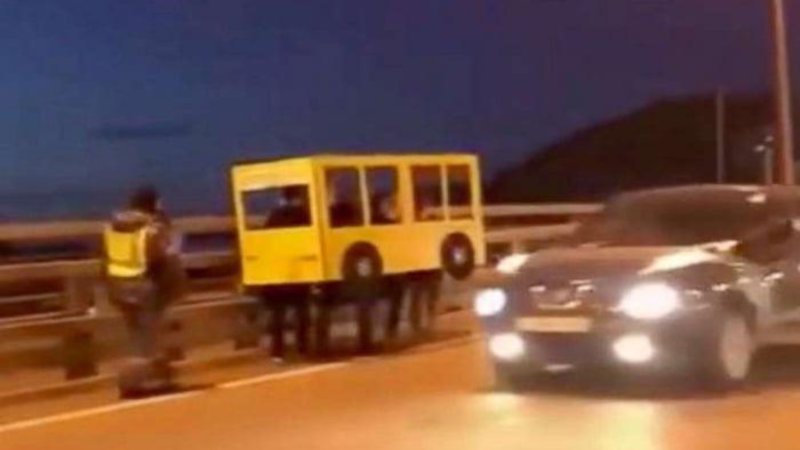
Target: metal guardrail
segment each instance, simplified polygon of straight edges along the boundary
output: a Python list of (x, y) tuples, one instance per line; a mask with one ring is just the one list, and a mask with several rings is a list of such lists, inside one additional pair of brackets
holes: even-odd
[[(11, 304), (25, 305), (45, 301), (60, 305), (55, 310), (39, 311), (0, 320), (0, 348), (16, 341), (46, 338), (60, 343), (57, 352), (63, 356), (58, 358), (67, 378), (89, 377), (97, 372), (98, 346), (110, 329), (119, 328), (119, 317), (109, 308), (101, 277), (101, 263), (97, 258), (80, 260), (28, 262), (0, 265), (0, 287), (9, 284), (57, 283), (57, 292), (40, 292), (0, 296), (0, 309)], [(252, 300), (235, 296), (233, 277), (224, 275), (200, 277), (192, 280), (195, 290), (174, 308), (171, 330), (185, 329), (187, 323), (200, 323), (202, 329), (207, 323), (225, 321), (221, 325), (225, 339), (232, 339), (236, 348), (257, 345), (258, 333)], [(24, 243), (76, 239), (98, 239), (104, 224), (90, 221), (0, 225), (0, 242)], [(528, 226), (488, 227), (486, 236), (487, 244), (499, 252), (521, 251), (574, 231), (575, 223)], [(487, 206), (484, 213), (487, 221), (500, 218), (557, 216), (568, 220), (599, 212), (599, 206), (586, 204), (561, 205), (513, 205)], [(234, 269), (239, 265), (234, 249), (188, 253), (183, 259), (189, 271), (213, 271), (221, 268)], [(188, 235), (232, 234), (234, 224), (230, 217), (209, 217), (181, 218), (175, 221), (176, 226)], [(174, 341), (175, 353), (184, 353), (185, 347), (197, 344), (196, 339)], [(17, 357), (14, 352), (5, 354), (0, 350), (0, 366)]]
[[(18, 223), (0, 224), (0, 242), (27, 242), (39, 240), (63, 240), (73, 238), (85, 238), (96, 237), (102, 232), (104, 224), (102, 221), (58, 221), (60, 222)], [(538, 216), (571, 216), (590, 215), (599, 212), (601, 206), (596, 204), (571, 203), (569, 204), (506, 205), (489, 205), (484, 208), (484, 216), (489, 219), (513, 217)], [(188, 234), (207, 234), (232, 232), (234, 225), (233, 218), (226, 216), (200, 216), (175, 219), (175, 226)]]
[[(27, 283), (31, 285), (48, 280), (59, 280), (64, 313), (77, 313), (92, 307), (100, 271), (100, 260), (86, 259), (24, 262), (0, 264), (0, 290), (4, 284), (15, 283)], [(55, 242), (77, 239), (98, 241), (104, 224), (98, 221), (66, 221), (54, 223), (10, 224), (0, 225), (0, 242), (26, 243), (46, 241)], [(560, 223), (562, 224), (497, 226), (487, 225), (486, 241), (493, 253), (525, 250), (532, 243), (540, 243), (568, 234), (574, 230), (575, 223)], [(548, 204), (544, 205), (497, 205), (484, 207), (484, 215), (487, 222), (497, 219), (513, 218), (548, 217), (572, 218), (597, 213), (600, 206), (592, 204)], [(233, 235), (234, 221), (229, 217), (205, 216), (203, 217), (181, 218), (175, 221), (176, 226), (188, 236), (217, 235)], [(237, 264), (234, 249), (213, 250), (187, 254), (184, 258), (187, 269), (199, 271), (218, 268), (234, 268)], [(3, 322), (2, 308), (15, 302), (24, 303), (35, 303), (36, 299), (45, 298), (52, 300), (53, 292), (34, 292), (9, 293), (5, 295), (0, 291), (0, 326)]]
[[(41, 240), (63, 240), (73, 238), (97, 237), (102, 231), (105, 223), (101, 221), (60, 221), (58, 222), (16, 223), (0, 224), (0, 242), (16, 242), (23, 241), (27, 242)], [(175, 226), (187, 233), (204, 233), (227, 232), (233, 231), (234, 223), (233, 218), (225, 216), (198, 216), (200, 217), (180, 218), (174, 221)]]

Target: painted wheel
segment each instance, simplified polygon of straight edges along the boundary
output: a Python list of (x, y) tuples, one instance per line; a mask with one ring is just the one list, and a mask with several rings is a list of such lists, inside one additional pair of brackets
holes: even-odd
[(441, 249), (441, 256), (442, 266), (444, 270), (448, 275), (457, 280), (462, 280), (468, 278), (473, 272), (475, 268), (475, 250), (469, 238), (463, 234), (459, 233), (448, 236), (443, 243)]
[(344, 256), (341, 269), (346, 295), (359, 297), (367, 295), (375, 295), (378, 293), (381, 279), (383, 275), (383, 267), (381, 258), (374, 246), (364, 243), (358, 243), (350, 247)]

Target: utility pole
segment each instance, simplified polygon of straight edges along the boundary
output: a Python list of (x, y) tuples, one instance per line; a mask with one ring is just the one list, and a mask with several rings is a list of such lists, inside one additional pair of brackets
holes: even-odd
[(723, 89), (718, 89), (716, 97), (716, 171), (717, 183), (724, 183), (726, 176), (725, 127), (725, 95)]
[(777, 182), (784, 184), (794, 184), (794, 167), (793, 134), (790, 79), (788, 62), (787, 35), (784, 4), (783, 0), (770, 0), (773, 44), (774, 80), (774, 94), (776, 133), (775, 165)]

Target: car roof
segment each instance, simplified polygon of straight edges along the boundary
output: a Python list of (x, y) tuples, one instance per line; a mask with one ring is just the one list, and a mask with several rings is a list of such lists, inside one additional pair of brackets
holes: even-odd
[(800, 208), (800, 187), (775, 185), (769, 186), (755, 185), (706, 184), (702, 185), (687, 185), (647, 189), (620, 194), (610, 199), (606, 204), (606, 210), (628, 210), (632, 208), (641, 212), (674, 210), (689, 211), (694, 210), (698, 212), (708, 208), (713, 208), (718, 211), (727, 210), (739, 210), (746, 205), (750, 205), (749, 209), (756, 205), (763, 205), (770, 210), (777, 208), (781, 210), (795, 210)]
[(723, 199), (737, 199), (758, 194), (763, 194), (769, 197), (795, 197), (800, 195), (800, 186), (772, 185), (768, 186), (743, 184), (697, 184), (695, 185), (681, 185), (646, 189), (619, 194), (613, 199), (642, 200), (646, 199), (657, 200), (661, 199), (666, 200), (689, 201), (700, 198), (705, 200), (718, 198)]

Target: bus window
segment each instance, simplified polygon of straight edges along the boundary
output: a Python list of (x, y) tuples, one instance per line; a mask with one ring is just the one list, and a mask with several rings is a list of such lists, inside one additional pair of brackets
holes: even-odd
[(447, 169), (448, 197), (450, 218), (453, 220), (468, 220), (474, 218), (473, 207), (472, 201), (473, 197), (471, 185), (470, 167), (467, 165), (449, 165)]
[(357, 168), (336, 168), (325, 171), (330, 227), (336, 228), (364, 226), (364, 219), (359, 172)]
[(249, 230), (256, 230), (306, 227), (311, 225), (311, 221), (308, 186), (302, 185), (294, 185), (242, 192), (242, 201), (244, 208), (245, 228)]
[(414, 200), (415, 220), (420, 221), (433, 221), (442, 220), (444, 216), (442, 196), (442, 180), (440, 166), (414, 166), (412, 169), (412, 179), (414, 194)]
[(397, 169), (389, 167), (373, 167), (366, 170), (367, 187), (370, 201), (370, 210), (371, 224), (376, 225), (396, 224), (401, 222), (402, 218), (399, 201), (398, 180)]

